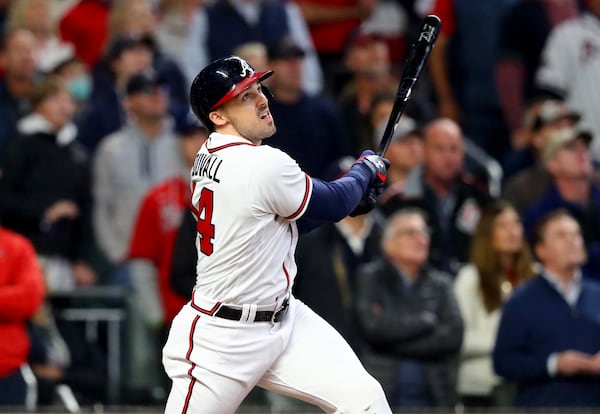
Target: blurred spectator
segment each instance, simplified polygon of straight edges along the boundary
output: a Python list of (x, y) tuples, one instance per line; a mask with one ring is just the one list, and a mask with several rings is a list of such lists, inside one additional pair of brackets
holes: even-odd
[(419, 207), (427, 213), (429, 222), (432, 229), (429, 260), (432, 265), (453, 275), (467, 261), (471, 238), (479, 220), (481, 209), (489, 200), (489, 194), (464, 172), (464, 146), (462, 132), (458, 124), (449, 119), (442, 118), (430, 122), (424, 129), (424, 164), (414, 168), (407, 179), (403, 193), (391, 198), (381, 205), (382, 210), (389, 215), (399, 208), (409, 206)]
[(59, 30), (61, 38), (65, 41), (70, 43), (74, 46), (76, 54), (87, 66), (91, 70), (99, 60), (104, 50), (108, 33), (108, 21), (112, 0), (78, 0), (62, 17), (59, 22)]
[(86, 148), (92, 157), (103, 138), (121, 128), (127, 121), (127, 114), (123, 105), (126, 85), (129, 79), (134, 75), (150, 70), (152, 65), (152, 54), (147, 43), (147, 39), (143, 37), (119, 37), (110, 46), (105, 57), (110, 67), (113, 78), (112, 84), (99, 89), (94, 84), (94, 95), (91, 99), (88, 107), (81, 116), (79, 134), (78, 138)]
[(544, 195), (524, 212), (524, 223), (528, 236), (532, 236), (537, 222), (548, 213), (559, 208), (564, 208), (577, 220), (582, 231), (589, 258), (587, 265), (594, 274), (600, 281), (600, 186), (592, 182), (593, 167), (589, 149), (589, 145), (591, 138), (590, 134), (578, 132), (572, 128), (568, 128), (557, 131), (550, 137), (543, 150), (542, 157), (549, 172), (552, 177), (551, 183)]
[(580, 119), (580, 115), (567, 109), (564, 103), (551, 99), (541, 99), (531, 104), (525, 120), (525, 127), (528, 134), (528, 144), (520, 150), (511, 152), (506, 158), (504, 164), (504, 178), (507, 179), (504, 189), (504, 197), (511, 201), (517, 210), (521, 213), (544, 194), (551, 182), (551, 177), (547, 170), (541, 157), (542, 151), (550, 136), (560, 129), (575, 126)]
[(0, 33), (6, 33), (6, 21), (8, 13), (9, 10), (11, 5), (14, 0), (0, 0)]
[[(163, 52), (156, 37), (156, 32), (158, 28), (156, 11), (148, 0), (122, 0), (113, 3), (109, 21), (108, 46), (109, 50), (118, 40), (127, 39), (143, 39), (145, 44), (150, 50), (152, 54), (152, 68), (164, 78), (169, 87), (170, 104), (173, 109), (172, 114), (176, 114), (180, 110), (187, 108), (189, 87), (182, 70), (174, 60)], [(101, 59), (93, 69), (94, 87), (102, 90), (113, 86), (114, 79), (111, 72), (110, 60)]]
[[(183, 70), (185, 69), (185, 61), (187, 53), (194, 53), (194, 48), (189, 47), (192, 40), (193, 26), (197, 10), (209, 1), (207, 0), (161, 0), (160, 5), (160, 17), (156, 31), (156, 39), (162, 50), (173, 58), (179, 67)], [(196, 73), (188, 75), (184, 73), (186, 80), (186, 85), (195, 77)]]
[(268, 49), (269, 67), (274, 71), (274, 75), (267, 82), (275, 97), (269, 102), (271, 112), (277, 120), (277, 131), (269, 141), (269, 145), (280, 149), (295, 159), (303, 170), (313, 177), (324, 178), (327, 170), (339, 159), (348, 154), (347, 142), (339, 108), (332, 102), (321, 97), (308, 95), (302, 89), (302, 63), (306, 53), (289, 37), (284, 37)]
[[(140, 366), (151, 366), (144, 371), (147, 376), (153, 376), (155, 368), (160, 373), (160, 351), (165, 341), (168, 327), (176, 314), (187, 301), (187, 295), (180, 296), (170, 288), (169, 280), (176, 236), (185, 211), (190, 215), (188, 206), (190, 201), (189, 172), (193, 165), (196, 154), (207, 137), (207, 130), (199, 124), (194, 122), (184, 114), (176, 121), (175, 132), (179, 139), (181, 155), (183, 162), (178, 175), (168, 179), (149, 189), (141, 202), (135, 222), (128, 254), (129, 265), (137, 292), (132, 297), (131, 306), (135, 308), (135, 314), (146, 316), (132, 322), (132, 332), (143, 331), (139, 336), (144, 338), (144, 350), (137, 349), (141, 341), (137, 339), (130, 349), (137, 355), (131, 358)], [(149, 402), (142, 399), (147, 397), (137, 389), (130, 389), (129, 392), (137, 392), (136, 396), (129, 396), (128, 401), (138, 403)], [(156, 384), (166, 386), (166, 378), (163, 374), (164, 385), (158, 380)], [(137, 385), (132, 388), (141, 388)]]
[(50, 69), (49, 75), (56, 77), (65, 83), (77, 107), (75, 119), (78, 121), (87, 105), (92, 93), (92, 79), (89, 70), (79, 58), (71, 54), (58, 61)]
[(368, 214), (354, 217), (349, 216), (329, 226), (323, 226), (301, 237), (299, 241), (296, 256), (298, 271), (294, 286), (294, 295), (308, 305), (335, 328), (347, 341), (358, 355), (362, 353), (362, 340), (354, 313), (354, 298), (356, 290), (356, 274), (359, 266), (381, 257), (380, 241), (383, 228), (383, 218), (376, 210)]
[(30, 342), (27, 330), (27, 321), (38, 309), (42, 303), (45, 291), (43, 277), (32, 244), (25, 238), (4, 228), (0, 227), (0, 317), (3, 321), (0, 325), (0, 406), (18, 406), (30, 409), (35, 402), (35, 396), (28, 394), (26, 376), (32, 375), (31, 370), (26, 367), (30, 348)]
[(36, 60), (37, 68), (43, 72), (47, 72), (50, 66), (55, 62), (56, 58), (64, 55), (73, 51), (73, 47), (70, 43), (66, 43), (59, 39), (56, 33), (56, 23), (53, 18), (51, 2), (47, 0), (14, 0), (10, 7), (7, 22), (7, 30), (25, 29), (30, 31), (33, 35), (35, 39), (35, 43), (34, 52), (36, 56)]
[(188, 45), (189, 49), (185, 56), (186, 60), (184, 70), (190, 84), (200, 69), (214, 60), (231, 54), (235, 48), (246, 42), (257, 41), (270, 46), (286, 35), (291, 36), (297, 45), (305, 51), (306, 55), (302, 65), (303, 79), (303, 90), (310, 95), (322, 92), (323, 74), (304, 17), (295, 2), (280, 0), (215, 0), (205, 7), (199, 9), (192, 24), (191, 41)]
[(191, 299), (192, 290), (196, 283), (197, 248), (195, 244), (197, 235), (196, 222), (189, 204), (184, 213), (174, 241), (174, 249), (170, 273), (169, 284), (173, 292), (189, 300)]
[(363, 354), (364, 367), (382, 384), (391, 406), (402, 407), (429, 407), (436, 406), (453, 407), (456, 402), (456, 362), (463, 335), (463, 324), (453, 291), (451, 278), (427, 266), (429, 235), (424, 214), (418, 209), (407, 209), (396, 212), (385, 225), (382, 243), (384, 258), (361, 267), (357, 275), (356, 304), (357, 317), (369, 347)]
[[(410, 111), (405, 111), (394, 131), (386, 152), (385, 156), (390, 162), (386, 187), (379, 200), (380, 203), (385, 204), (389, 198), (394, 197), (404, 191), (404, 186), (409, 175), (413, 168), (423, 163), (423, 136), (414, 119), (406, 114)], [(393, 107), (396, 95), (390, 92), (378, 95), (374, 98), (370, 115), (370, 122), (374, 131), (373, 141), (374, 148), (378, 147), (383, 136)]]
[(94, 162), (94, 223), (100, 247), (112, 267), (111, 282), (132, 289), (127, 297), (128, 315), (126, 323), (127, 358), (125, 367), (126, 401), (132, 404), (156, 403), (157, 399), (164, 398), (162, 387), (164, 379), (159, 356), (153, 347), (148, 345), (159, 341), (160, 333), (156, 328), (162, 325), (161, 305), (155, 288), (150, 288), (151, 279), (146, 273), (148, 267), (135, 262), (128, 264), (127, 258), (136, 216), (143, 199), (149, 189), (165, 180), (181, 175), (182, 163), (180, 146), (176, 139), (173, 124), (167, 114), (168, 100), (167, 93), (159, 75), (153, 72), (135, 75), (127, 82), (124, 106), (130, 115), (128, 124), (104, 139), (98, 149)]
[(464, 334), (458, 378), (458, 392), (464, 405), (476, 407), (505, 406), (513, 404), (507, 389), (492, 369), (492, 354), (501, 313), (501, 307), (514, 288), (533, 275), (534, 269), (533, 259), (524, 236), (523, 226), (516, 210), (506, 201), (496, 200), (484, 209), (472, 240), (469, 264), (461, 268), (457, 275), (454, 286), (456, 296), (464, 323)]
[[(152, 275), (156, 274), (165, 324), (170, 324), (173, 318), (187, 300), (191, 290), (184, 295), (179, 295), (171, 289), (169, 283), (176, 236), (183, 222), (183, 214), (187, 213), (191, 215), (188, 206), (190, 199), (189, 172), (192, 167), (197, 153), (207, 137), (207, 130), (201, 125), (186, 114), (177, 119), (175, 132), (179, 139), (182, 157), (185, 163), (178, 175), (168, 179), (151, 188), (144, 197), (138, 212), (128, 254), (129, 259), (133, 259), (149, 261), (151, 265), (146, 276), (148, 288), (157, 283), (151, 281)], [(195, 279), (195, 271), (191, 271), (190, 278)], [(195, 224), (192, 228), (195, 235)], [(147, 223), (154, 223), (151, 227)]]
[(517, 382), (518, 388), (516, 405), (523, 407), (600, 407), (600, 323), (598, 319), (600, 312), (600, 285), (583, 277), (581, 267), (586, 259), (580, 228), (576, 221), (564, 211), (559, 210), (550, 214), (540, 221), (534, 244), (535, 252), (543, 266), (542, 272), (513, 293), (503, 309), (493, 356), (495, 372), (511, 381)]
[[(380, 243), (385, 219), (376, 210), (371, 213), (354, 217), (349, 216), (336, 223), (323, 226), (309, 233), (303, 234), (299, 239), (296, 254), (298, 269), (294, 284), (294, 295), (308, 305), (335, 328), (347, 341), (360, 357), (362, 338), (358, 329), (354, 308), (354, 297), (356, 290), (356, 273), (360, 265), (382, 257)], [(338, 178), (348, 171), (355, 159), (351, 157), (344, 157), (339, 160), (325, 178), (329, 181)]]
[(70, 366), (71, 362), (71, 355), (68, 347), (57, 327), (52, 313), (52, 309), (47, 302), (44, 306), (40, 307), (36, 313), (30, 318), (28, 325), (28, 333), (30, 338), (31, 346), (28, 361), (36, 378), (37, 384), (37, 405), (50, 405), (54, 403), (56, 399), (56, 391), (58, 386), (65, 381), (66, 372)]
[(268, 53), (265, 45), (260, 42), (246, 42), (238, 46), (233, 50), (232, 54), (246, 60), (255, 71), (263, 71), (270, 70)]
[(542, 58), (542, 64), (536, 75), (536, 85), (544, 91), (564, 99), (568, 107), (582, 115), (581, 128), (590, 131), (594, 138), (591, 148), (592, 159), (600, 162), (600, 119), (595, 110), (600, 104), (600, 94), (595, 87), (600, 81), (600, 31), (596, 29), (600, 24), (600, 0), (582, 0), (581, 2), (585, 7), (584, 12), (577, 18), (564, 22), (552, 30), (544, 47)]
[(347, 43), (350, 37), (359, 27), (362, 21), (369, 17), (380, 0), (296, 0), (307, 24), (325, 75), (325, 92), (336, 97), (341, 91), (343, 85), (346, 81), (347, 70), (344, 65), (344, 56)]
[(0, 131), (0, 163), (4, 156), (8, 143), (16, 134), (16, 126), (19, 119), (30, 111), (30, 96), (37, 82), (36, 61), (34, 50), (35, 40), (31, 32), (23, 29), (17, 29), (6, 33), (1, 39), (1, 57), (3, 76), (0, 80), (0, 123), (2, 127)]
[(394, 80), (391, 73), (391, 65), (388, 46), (384, 38), (378, 34), (366, 32), (356, 32), (350, 41), (345, 56), (345, 65), (352, 75), (351, 79), (344, 87), (339, 99), (342, 109), (350, 141), (350, 146), (351, 155), (358, 156), (362, 151), (373, 147), (372, 139), (374, 131), (369, 119), (375, 97), (386, 92), (395, 93)]
[(409, 13), (402, 1), (396, 0), (378, 0), (373, 11), (361, 25), (362, 30), (374, 33), (379, 33), (386, 41), (388, 45), (393, 71), (395, 73), (401, 71), (406, 54), (406, 38), (407, 34), (410, 30)]
[(91, 223), (91, 212), (92, 204), (88, 161), (84, 150), (75, 139), (77, 129), (72, 122), (75, 106), (66, 86), (57, 80), (48, 80), (38, 86), (31, 96), (33, 112), (21, 120), (18, 125), (19, 135), (10, 145), (0, 184), (0, 210), (6, 226), (28, 237), (34, 245), (41, 259), (49, 291), (71, 290), (78, 285), (89, 285), (96, 283), (96, 274), (89, 264), (93, 258), (95, 244)]
[(94, 160), (94, 223), (101, 248), (111, 263), (115, 265), (123, 262), (126, 258), (135, 216), (142, 199), (150, 187), (180, 174), (181, 170), (181, 153), (175, 137), (173, 124), (167, 113), (168, 98), (161, 79), (155, 72), (133, 75), (126, 85), (124, 105), (130, 115), (128, 124), (102, 141)]
[(442, 24), (441, 32), (432, 51), (429, 67), (438, 105), (439, 117), (447, 117), (460, 123), (467, 137), (489, 154), (498, 159), (509, 149), (509, 134), (505, 124), (500, 106), (494, 81), (494, 71), (501, 20), (508, 8), (518, 0), (436, 0), (432, 12), (441, 18)]
[(535, 74), (540, 64), (541, 53), (551, 28), (578, 15), (577, 0), (527, 0), (515, 2), (507, 11), (500, 26), (498, 58), (496, 62), (496, 83), (500, 104), (513, 141), (522, 139), (522, 135), (528, 132), (527, 126), (523, 124), (526, 111), (526, 103), (532, 101), (536, 94), (534, 82)]

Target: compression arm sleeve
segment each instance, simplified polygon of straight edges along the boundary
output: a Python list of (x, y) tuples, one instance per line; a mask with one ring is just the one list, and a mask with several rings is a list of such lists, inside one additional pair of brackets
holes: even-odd
[(308, 207), (302, 218), (321, 222), (332, 221), (336, 222), (350, 214), (358, 204), (365, 193), (371, 180), (371, 172), (368, 167), (358, 163), (353, 166), (344, 176), (331, 182), (325, 182), (312, 177), (313, 188)]

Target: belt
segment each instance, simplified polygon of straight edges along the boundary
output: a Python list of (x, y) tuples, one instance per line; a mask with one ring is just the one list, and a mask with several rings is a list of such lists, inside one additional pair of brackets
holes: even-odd
[[(286, 298), (278, 309), (274, 311), (256, 311), (253, 322), (280, 322), (284, 317), (287, 312), (289, 304), (289, 298)], [(221, 318), (232, 320), (241, 320), (243, 311), (242, 310), (223, 305), (219, 309), (214, 315)]]

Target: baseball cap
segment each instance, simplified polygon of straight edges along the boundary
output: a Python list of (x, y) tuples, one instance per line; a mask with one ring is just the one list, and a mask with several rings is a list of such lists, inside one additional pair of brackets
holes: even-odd
[(267, 47), (267, 54), (269, 59), (287, 59), (299, 57), (300, 58), (304, 57), (306, 54), (304, 50), (298, 46), (294, 40), (290, 36), (286, 36), (272, 44)]
[[(420, 137), (421, 135), (419, 128), (416, 121), (412, 118), (406, 115), (402, 115), (394, 131), (392, 136), (391, 141), (398, 141), (409, 136)], [(388, 121), (388, 119), (383, 119), (375, 129), (374, 134), (374, 144), (379, 145), (385, 131)]]
[(552, 100), (546, 100), (541, 106), (537, 114), (529, 118), (526, 126), (530, 128), (532, 131), (536, 132), (548, 124), (554, 122), (564, 119), (570, 119), (573, 124), (577, 123), (581, 119), (581, 115), (576, 112), (568, 110), (562, 101)]
[(131, 76), (127, 82), (125, 91), (127, 96), (139, 93), (148, 93), (153, 91), (155, 87), (167, 84), (166, 83), (166, 80), (159, 75), (156, 71), (147, 71)]
[(584, 131), (579, 131), (574, 128), (561, 128), (553, 133), (549, 138), (543, 148), (541, 155), (543, 160), (546, 161), (555, 156), (558, 150), (576, 139), (580, 138), (584, 140), (585, 144), (589, 146), (592, 139), (591, 133)]
[(112, 61), (119, 58), (123, 51), (134, 48), (140, 46), (144, 46), (151, 50), (154, 48), (154, 40), (149, 36), (135, 36), (119, 35), (111, 42), (106, 54), (107, 61)]

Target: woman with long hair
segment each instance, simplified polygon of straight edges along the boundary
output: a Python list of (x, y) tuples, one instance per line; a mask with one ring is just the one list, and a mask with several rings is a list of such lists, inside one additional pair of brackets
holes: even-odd
[(511, 204), (504, 200), (496, 200), (484, 209), (472, 240), (469, 263), (458, 272), (455, 282), (455, 292), (464, 322), (465, 329), (459, 370), (458, 391), (464, 404), (471, 406), (493, 406), (502, 404), (501, 379), (494, 373), (491, 358), (501, 313), (501, 306), (515, 287), (534, 274), (534, 262), (529, 248), (524, 237), (523, 228), (519, 215)]

